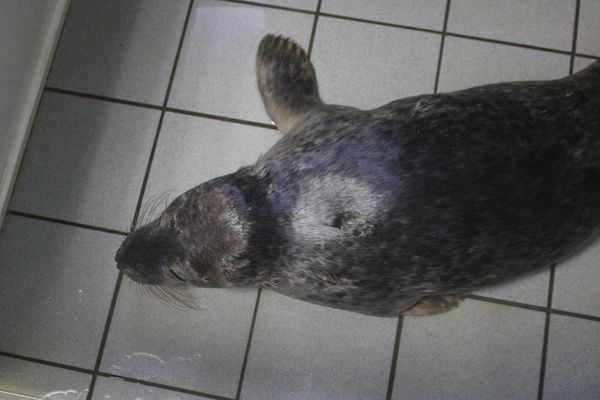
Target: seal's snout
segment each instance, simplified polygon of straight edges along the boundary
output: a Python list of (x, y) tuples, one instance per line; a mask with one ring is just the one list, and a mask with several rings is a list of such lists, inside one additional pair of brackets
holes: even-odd
[(186, 269), (182, 267), (173, 272), (176, 266), (183, 266), (186, 261), (185, 249), (173, 230), (162, 229), (158, 223), (151, 223), (135, 230), (126, 237), (114, 255), (117, 269), (132, 280), (140, 283), (158, 285), (178, 283), (185, 281)]
[(123, 261), (125, 252), (123, 246), (120, 246), (115, 255), (115, 262), (117, 262), (117, 268), (122, 269), (122, 266), (121, 261)]

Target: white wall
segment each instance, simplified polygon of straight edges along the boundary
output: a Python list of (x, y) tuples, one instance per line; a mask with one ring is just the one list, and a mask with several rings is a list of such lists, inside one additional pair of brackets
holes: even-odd
[(46, 77), (57, 40), (64, 21), (69, 0), (0, 0), (0, 208), (0, 227), (4, 217), (17, 170)]

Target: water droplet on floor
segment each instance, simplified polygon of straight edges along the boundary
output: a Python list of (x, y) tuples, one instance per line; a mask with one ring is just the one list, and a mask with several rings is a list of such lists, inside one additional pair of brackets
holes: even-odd
[(68, 390), (50, 392), (44, 395), (43, 400), (82, 400), (87, 397), (88, 389), (86, 389), (80, 392), (76, 390), (72, 389), (66, 389)]
[(137, 353), (130, 354), (126, 354), (125, 356), (128, 360), (132, 360), (134, 357), (145, 358), (149, 358), (157, 360), (162, 364), (163, 364), (167, 363), (158, 356), (153, 354), (142, 352), (135, 352)]

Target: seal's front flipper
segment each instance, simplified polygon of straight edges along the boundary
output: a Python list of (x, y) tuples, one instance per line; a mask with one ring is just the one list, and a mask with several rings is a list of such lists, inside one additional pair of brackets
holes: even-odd
[(305, 52), (300, 46), (290, 39), (279, 36), (267, 35), (262, 40), (258, 49), (256, 65), (259, 90), (268, 113), (280, 131), (285, 134), (298, 122), (305, 116), (308, 111), (322, 104), (319, 97), (316, 77), (313, 66)]

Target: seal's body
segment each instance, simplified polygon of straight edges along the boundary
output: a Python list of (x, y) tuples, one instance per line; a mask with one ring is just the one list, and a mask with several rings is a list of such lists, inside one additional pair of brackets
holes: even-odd
[(177, 198), (157, 220), (131, 233), (116, 256), (120, 269), (138, 281), (157, 284), (187, 283), (200, 286), (261, 286), (312, 302), (374, 315), (427, 314), (451, 309), (470, 290), (516, 277), (557, 262), (593, 238), (600, 223), (600, 61), (575, 75), (556, 81), (503, 83), (446, 94), (418, 96), (396, 101), (371, 111), (322, 104), (319, 98), (314, 70), (303, 50), (288, 39), (266, 36), (258, 50), (257, 69), (259, 87), (268, 112), (285, 136), (253, 165), (198, 186)]

